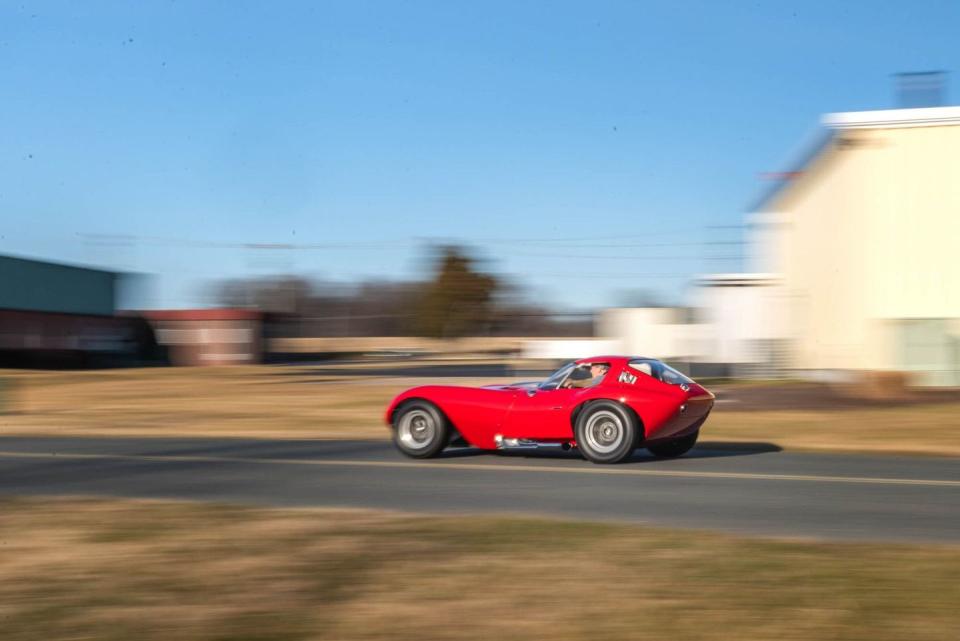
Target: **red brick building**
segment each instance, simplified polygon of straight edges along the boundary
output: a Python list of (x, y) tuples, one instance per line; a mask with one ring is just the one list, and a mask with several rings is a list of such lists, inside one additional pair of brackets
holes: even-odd
[(257, 363), (262, 362), (264, 349), (263, 330), (263, 314), (259, 311), (239, 309), (194, 309), (190, 310), (151, 310), (139, 312), (153, 327), (157, 343), (166, 349), (172, 365), (231, 365)]

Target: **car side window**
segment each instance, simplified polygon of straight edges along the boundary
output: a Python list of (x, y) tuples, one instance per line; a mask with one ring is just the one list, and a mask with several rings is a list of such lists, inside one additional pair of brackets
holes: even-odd
[(651, 377), (654, 377), (654, 372), (651, 363), (643, 361), (635, 361), (630, 363), (631, 368)]
[(669, 385), (688, 385), (694, 383), (691, 379), (679, 371), (660, 361), (649, 359), (633, 359), (628, 364), (630, 368), (647, 375)]
[(603, 381), (610, 369), (610, 363), (583, 363), (576, 366), (567, 378), (560, 385), (561, 388), (568, 389), (581, 389), (595, 386)]
[(564, 383), (570, 386), (583, 385), (591, 378), (589, 369), (589, 365), (582, 364), (574, 368), (570, 373), (567, 379)]
[(648, 359), (634, 359), (629, 362), (628, 365), (631, 369), (639, 372), (658, 380), (662, 380), (660, 370), (659, 363)]
[(664, 383), (674, 385), (681, 385), (685, 384), (688, 385), (693, 383), (692, 379), (686, 376), (677, 370), (663, 363), (661, 376)]

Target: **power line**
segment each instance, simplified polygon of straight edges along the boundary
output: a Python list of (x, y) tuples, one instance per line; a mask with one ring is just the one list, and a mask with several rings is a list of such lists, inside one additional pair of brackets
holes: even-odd
[[(518, 252), (511, 252), (510, 257), (521, 257), (580, 260), (578, 259), (589, 260), (700, 260), (706, 256), (700, 254), (682, 255), (628, 255), (606, 254), (587, 255), (579, 254), (549, 254)], [(717, 256), (710, 258), (716, 260), (732, 260), (739, 259), (739, 256)]]
[[(229, 242), (153, 236), (142, 236), (122, 234), (85, 234), (78, 234), (90, 244), (97, 245), (128, 245), (138, 242), (174, 245), (204, 249), (242, 249), (264, 251), (335, 250), (364, 249), (404, 249), (425, 240), (362, 241), (329, 243), (280, 243), (258, 242)], [(706, 245), (743, 245), (743, 241), (650, 242), (624, 242), (609, 244), (596, 244), (582, 243), (566, 245), (561, 249), (621, 249), (667, 247), (698, 247)], [(495, 241), (479, 239), (462, 239), (458, 242), (478, 244), (526, 244), (542, 242), (547, 243), (555, 241), (572, 242), (572, 239), (517, 239), (513, 240), (501, 239)], [(616, 239), (621, 240), (632, 238), (627, 236)]]
[[(556, 278), (560, 280), (569, 279), (581, 279), (585, 278), (594, 279), (633, 279), (655, 277), (688, 277), (691, 273), (688, 271), (649, 273), (634, 272), (626, 273), (622, 272), (610, 273), (593, 273), (571, 272), (564, 272), (552, 273), (539, 271), (522, 275), (526, 278), (537, 277), (543, 277)], [(499, 275), (509, 277), (517, 274), (506, 273)]]

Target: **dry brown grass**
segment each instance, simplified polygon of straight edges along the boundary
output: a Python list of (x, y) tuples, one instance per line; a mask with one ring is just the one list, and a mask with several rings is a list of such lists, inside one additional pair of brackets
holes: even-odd
[(774, 541), (616, 525), (501, 517), (430, 517), (359, 511), (275, 510), (164, 502), (35, 499), (0, 501), (0, 636), (6, 641), (61, 639), (135, 640), (474, 639), (798, 640), (941, 641), (959, 636), (960, 548)]
[[(220, 436), (263, 438), (386, 438), (388, 434), (381, 415), (392, 396), (412, 385), (445, 381), (357, 375), (362, 365), (339, 366), (334, 374), (318, 375), (316, 368), (252, 366), (213, 368), (167, 368), (64, 372), (3, 371), (0, 376), (15, 382), (14, 415), (0, 415), (0, 435)], [(792, 449), (960, 455), (960, 403), (941, 403), (877, 409), (738, 411), (719, 404), (705, 427), (704, 441), (757, 441)], [(445, 382), (471, 385), (498, 381), (498, 379), (456, 379)]]
[(495, 351), (510, 352), (518, 350), (522, 344), (531, 339), (520, 337), (466, 337), (455, 339), (434, 339), (418, 337), (341, 337), (331, 338), (315, 337), (313, 338), (277, 338), (270, 341), (269, 347), (272, 351), (301, 353), (320, 352), (324, 353), (369, 352), (385, 350), (398, 351), (422, 351), (454, 358), (464, 354), (488, 354)]
[(731, 411), (721, 407), (712, 413), (703, 433), (704, 440), (754, 441), (770, 442), (787, 449), (818, 451), (893, 453), (960, 456), (960, 403), (932, 403), (928, 404), (870, 409), (836, 410)]
[(32, 434), (142, 436), (224, 436), (278, 438), (374, 438), (388, 435), (381, 419), (387, 403), (396, 393), (417, 382), (399, 379), (381, 379), (352, 376), (347, 368), (339, 376), (316, 376), (308, 367), (245, 367), (128, 369), (101, 371), (7, 373), (16, 380), (15, 401), (16, 414), (0, 417), (0, 430), (7, 434)]

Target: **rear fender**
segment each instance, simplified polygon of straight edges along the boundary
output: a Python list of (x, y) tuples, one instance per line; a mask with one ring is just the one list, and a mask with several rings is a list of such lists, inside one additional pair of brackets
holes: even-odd
[(585, 400), (576, 406), (571, 412), (570, 421), (571, 429), (575, 435), (576, 422), (580, 414), (592, 403), (599, 401), (606, 401), (614, 403), (621, 406), (634, 417), (638, 430), (638, 441), (643, 441), (645, 432), (645, 424), (643, 420), (636, 410), (628, 404), (619, 399), (603, 397), (598, 397)]

